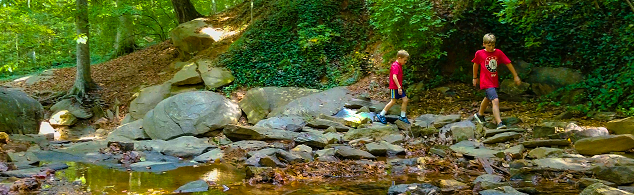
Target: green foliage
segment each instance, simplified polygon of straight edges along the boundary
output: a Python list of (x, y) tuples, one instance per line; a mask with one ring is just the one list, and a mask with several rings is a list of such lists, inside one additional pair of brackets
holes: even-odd
[[(246, 31), (239, 40), (232, 44), (228, 52), (221, 56), (220, 64), (229, 68), (238, 79), (230, 86), (226, 87), (223, 91), (228, 92), (242, 86), (250, 87), (259, 86), (292, 86), (316, 88), (325, 88), (340, 85), (350, 84), (353, 80), (358, 79), (365, 62), (359, 62), (362, 57), (351, 51), (360, 46), (367, 33), (366, 22), (355, 17), (346, 17), (346, 13), (351, 12), (364, 13), (362, 0), (348, 1), (348, 7), (343, 7), (341, 1), (331, 0), (307, 0), (293, 1), (289, 0), (267, 1), (254, 1), (255, 5), (267, 7), (269, 14), (260, 20), (256, 20)], [(349, 76), (352, 80), (341, 79), (341, 77)]]

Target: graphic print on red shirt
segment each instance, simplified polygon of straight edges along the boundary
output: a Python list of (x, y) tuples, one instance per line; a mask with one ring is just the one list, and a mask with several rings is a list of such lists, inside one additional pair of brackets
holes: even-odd
[(389, 81), (389, 89), (398, 89), (398, 87), (394, 81), (393, 79), (393, 75), (397, 75), (397, 79), (402, 88), (403, 86), (403, 73), (401, 65), (398, 61), (395, 61), (391, 66), (390, 70)]
[(498, 88), (499, 84), (497, 70), (499, 64), (507, 64), (511, 63), (510, 59), (500, 50), (496, 48), (493, 52), (489, 52), (484, 49), (477, 51), (474, 58), (472, 62), (480, 65), (480, 89), (494, 88)]

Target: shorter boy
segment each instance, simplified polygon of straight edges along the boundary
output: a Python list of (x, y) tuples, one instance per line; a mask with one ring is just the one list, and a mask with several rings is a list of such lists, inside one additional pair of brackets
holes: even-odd
[(397, 103), (397, 99), (401, 99), (403, 100), (401, 108), (401, 115), (398, 119), (408, 124), (410, 124), (406, 116), (406, 111), (408, 100), (405, 90), (403, 86), (403, 73), (402, 66), (407, 63), (409, 56), (408, 52), (404, 50), (397, 51), (397, 60), (392, 63), (390, 71), (389, 80), (389, 85), (391, 100), (385, 107), (377, 117), (382, 124), (387, 124), (387, 119), (386, 121), (385, 115), (392, 106)]
[[(477, 86), (479, 79), (480, 89), (486, 91), (486, 97), (482, 100), (480, 108), (478, 112), (473, 115), (478, 123), (485, 123), (484, 112), (491, 102), (492, 106), (492, 111), (497, 125), (497, 129), (506, 128), (506, 125), (502, 123), (500, 116), (498, 95), (496, 89), (499, 88), (498, 74), (497, 70), (498, 64), (505, 64), (514, 77), (514, 81), (516, 85), (520, 85), (521, 81), (509, 59), (501, 50), (495, 48), (496, 37), (492, 34), (488, 33), (483, 38), (483, 46), (486, 48), (477, 51), (473, 60), (473, 87)], [(480, 74), (478, 78), (478, 68)]]

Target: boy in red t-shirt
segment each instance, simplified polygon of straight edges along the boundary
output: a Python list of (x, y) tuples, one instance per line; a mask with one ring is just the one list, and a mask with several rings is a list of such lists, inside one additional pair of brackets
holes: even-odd
[[(492, 104), (492, 110), (498, 129), (506, 128), (506, 125), (502, 123), (500, 116), (498, 95), (495, 88), (499, 88), (498, 75), (497, 70), (498, 64), (505, 64), (513, 75), (515, 84), (520, 85), (521, 81), (509, 59), (501, 50), (495, 48), (496, 37), (490, 33), (483, 36), (483, 45), (486, 49), (478, 50), (475, 54), (475, 58), (470, 62), (473, 62), (473, 84), (475, 87), (480, 79), (480, 89), (486, 91), (486, 97), (482, 100), (480, 108), (478, 113), (474, 114), (474, 117), (478, 123), (483, 123), (485, 120), (483, 115), (485, 110), (489, 105), (489, 100)], [(478, 79), (478, 68), (480, 68), (480, 74)]]
[(390, 69), (389, 82), (389, 87), (391, 96), (391, 100), (385, 107), (377, 117), (382, 124), (387, 124), (387, 119), (386, 121), (385, 115), (390, 108), (396, 103), (397, 99), (401, 99), (403, 100), (401, 108), (401, 115), (398, 119), (408, 124), (410, 124), (406, 116), (406, 111), (408, 100), (405, 89), (403, 87), (403, 73), (402, 66), (407, 63), (409, 56), (408, 52), (404, 50), (397, 51), (397, 61), (393, 62)]

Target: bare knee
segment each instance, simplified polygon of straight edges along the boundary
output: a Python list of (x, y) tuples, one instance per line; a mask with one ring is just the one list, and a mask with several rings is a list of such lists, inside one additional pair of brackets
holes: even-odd
[(495, 100), (494, 98), (491, 102), (496, 105), (500, 104), (499, 103), (499, 99), (497, 97)]
[(402, 97), (403, 103), (408, 103), (409, 99), (407, 97), (403, 97), (403, 99)]

